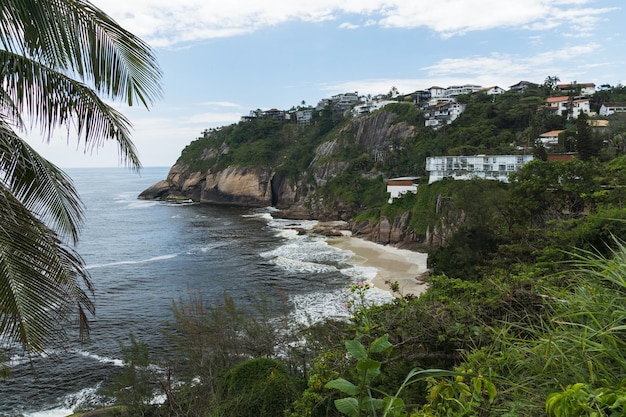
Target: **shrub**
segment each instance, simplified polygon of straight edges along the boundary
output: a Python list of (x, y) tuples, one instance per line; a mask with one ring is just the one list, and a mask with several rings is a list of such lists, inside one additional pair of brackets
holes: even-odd
[(266, 358), (256, 358), (240, 364), (226, 373), (223, 382), (225, 393), (223, 406), (225, 415), (243, 417), (270, 417), (281, 416), (301, 393), (303, 382), (288, 374), (286, 367), (279, 361)]

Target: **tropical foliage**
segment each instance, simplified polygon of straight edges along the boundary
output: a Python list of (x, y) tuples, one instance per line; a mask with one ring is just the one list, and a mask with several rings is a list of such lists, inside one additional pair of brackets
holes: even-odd
[(90, 295), (92, 288), (82, 260), (71, 246), (78, 239), (83, 213), (81, 202), (69, 178), (59, 169), (36, 152), (22, 137), (34, 124), (45, 140), (51, 140), (58, 127), (65, 127), (87, 153), (111, 139), (118, 145), (121, 161), (139, 169), (140, 163), (130, 136), (130, 123), (122, 114), (106, 103), (107, 99), (148, 106), (160, 95), (160, 71), (151, 49), (141, 40), (122, 28), (106, 14), (87, 1), (79, 0), (36, 1), (32, 0), (7, 0), (0, 2), (0, 153), (0, 333), (5, 342), (18, 342), (31, 351), (43, 351), (49, 343), (63, 337), (66, 319), (77, 317), (82, 335), (88, 331), (88, 316), (95, 308)]
[[(263, 320), (270, 311), (247, 306), (240, 310), (226, 295), (224, 304), (207, 308), (192, 300), (174, 304), (175, 322), (169, 325), (178, 353), (165, 361), (185, 384), (169, 388), (166, 403), (151, 410), (158, 415), (247, 415), (250, 409), (236, 407), (261, 401), (255, 410), (269, 410), (262, 395), (282, 385), (280, 407), (288, 417), (367, 416), (589, 416), (622, 415), (626, 389), (624, 382), (623, 289), (626, 264), (626, 245), (618, 237), (626, 235), (626, 212), (624, 208), (625, 157), (621, 140), (626, 133), (626, 123), (618, 116), (611, 116), (609, 128), (598, 130), (537, 109), (554, 90), (548, 84), (520, 93), (507, 93), (494, 98), (481, 93), (461, 97), (468, 107), (457, 121), (436, 131), (423, 126), (422, 116), (411, 103), (398, 103), (385, 110), (396, 114), (395, 123), (412, 124), (416, 133), (411, 139), (394, 141), (382, 157), (355, 141), (345, 119), (326, 108), (307, 129), (286, 121), (256, 120), (219, 129), (187, 146), (179, 160), (190, 165), (200, 162), (216, 168), (223, 164), (264, 164), (295, 179), (309, 179), (312, 164), (340, 167), (334, 177), (316, 190), (325, 207), (353, 215), (352, 220), (376, 225), (383, 218), (392, 223), (404, 218), (410, 232), (435, 244), (421, 248), (429, 251), (429, 288), (420, 298), (398, 296), (394, 303), (377, 306), (366, 303), (367, 284), (353, 285), (346, 299), (352, 315), (349, 322), (330, 321), (303, 328), (285, 327), (285, 319)], [(419, 185), (417, 193), (387, 203), (383, 177), (423, 173), (424, 158), (431, 155), (515, 152), (515, 148), (530, 146), (541, 131), (565, 129), (554, 151), (577, 150), (585, 157), (564, 162), (533, 161), (512, 177), (508, 184), (485, 180), (439, 182)], [(598, 90), (593, 102), (617, 100), (624, 90), (620, 86)], [(312, 151), (323, 142), (333, 142), (334, 150), (313, 162)], [(546, 156), (546, 149), (534, 149), (535, 154)], [(224, 157), (214, 151), (229, 148)]]

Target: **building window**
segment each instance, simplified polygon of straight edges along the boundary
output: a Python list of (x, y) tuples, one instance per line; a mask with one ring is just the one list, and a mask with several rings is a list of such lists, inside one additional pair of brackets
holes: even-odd
[(506, 169), (506, 168), (505, 164), (499, 164), (499, 171), (505, 171)]
[(507, 171), (514, 171), (515, 169), (514, 165), (512, 164), (508, 164), (507, 167)]

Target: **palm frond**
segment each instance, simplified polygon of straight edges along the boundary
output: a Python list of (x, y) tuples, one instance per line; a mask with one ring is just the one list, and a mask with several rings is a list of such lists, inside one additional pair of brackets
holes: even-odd
[(40, 126), (49, 139), (54, 128), (61, 126), (75, 126), (79, 141), (84, 140), (85, 151), (91, 151), (102, 146), (106, 140), (111, 139), (117, 141), (121, 162), (140, 168), (140, 162), (130, 136), (130, 123), (127, 118), (107, 104), (91, 89), (85, 85), (32, 59), (10, 52), (0, 50), (0, 70), (4, 82), (3, 89), (7, 101), (15, 108), (21, 108), (30, 120)]
[(9, 191), (31, 212), (41, 221), (62, 235), (70, 236), (73, 241), (77, 241), (80, 228), (82, 221), (84, 209), (79, 196), (68, 176), (58, 168), (42, 157), (23, 140), (12, 131), (9, 126), (0, 121), (0, 172), (2, 172), (2, 181)]
[(105, 94), (110, 97), (125, 100), (132, 106), (136, 99), (146, 107), (162, 95), (160, 81), (162, 75), (155, 56), (149, 46), (139, 38), (124, 29), (106, 14), (88, 1), (80, 0), (3, 0), (0, 4), (0, 41), (5, 50), (28, 56), (52, 68), (77, 74), (80, 79), (91, 84), (98, 93)]
[(66, 340), (65, 325), (72, 313), (76, 311), (81, 336), (88, 334), (87, 313), (95, 314), (95, 307), (87, 292), (94, 292), (80, 256), (64, 245), (54, 232), (30, 213), (6, 187), (0, 185), (0, 216), (3, 220), (0, 230), (0, 336), (7, 342), (19, 342), (32, 352), (44, 351), (46, 346), (61, 340)]

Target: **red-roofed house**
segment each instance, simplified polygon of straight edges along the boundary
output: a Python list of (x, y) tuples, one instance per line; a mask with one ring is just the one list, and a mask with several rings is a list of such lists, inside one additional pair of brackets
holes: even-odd
[(589, 96), (594, 95), (596, 86), (594, 83), (571, 83), (567, 84), (557, 84), (556, 89), (565, 94), (572, 93), (576, 95)]
[(554, 112), (559, 115), (566, 116), (569, 118), (577, 119), (580, 113), (590, 114), (590, 104), (589, 99), (573, 99), (568, 96), (559, 96), (557, 97), (550, 97), (546, 99), (546, 108), (549, 110)]
[(387, 192), (390, 193), (390, 197), (388, 203), (392, 203), (393, 199), (398, 198), (408, 192), (417, 193), (419, 177), (400, 177), (396, 178), (388, 179), (387, 186)]
[(555, 130), (547, 132), (546, 132), (542, 134), (539, 136), (539, 140), (544, 146), (548, 147), (552, 145), (557, 145), (558, 143), (558, 135), (562, 132), (564, 132), (564, 130)]

